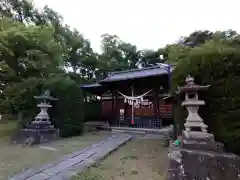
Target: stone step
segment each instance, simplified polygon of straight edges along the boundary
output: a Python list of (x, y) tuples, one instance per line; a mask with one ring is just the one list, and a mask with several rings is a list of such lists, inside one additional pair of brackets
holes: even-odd
[(170, 127), (166, 127), (159, 129), (153, 129), (143, 128), (139, 128), (123, 127), (110, 127), (112, 131), (113, 132), (117, 132), (130, 133), (135, 134), (133, 133), (140, 134), (163, 134), (172, 130), (172, 128)]

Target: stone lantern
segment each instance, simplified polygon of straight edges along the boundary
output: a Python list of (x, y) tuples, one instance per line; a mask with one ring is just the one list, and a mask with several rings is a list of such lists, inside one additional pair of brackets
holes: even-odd
[(206, 103), (202, 100), (199, 100), (198, 97), (198, 92), (201, 91), (205, 90), (209, 88), (209, 86), (204, 86), (196, 85), (194, 82), (194, 78), (193, 78), (189, 75), (186, 79), (186, 85), (183, 87), (179, 87), (180, 93), (185, 93), (185, 100), (186, 101), (182, 102), (182, 106), (185, 106), (188, 111), (188, 116), (184, 125), (187, 132), (194, 131), (198, 130), (203, 132), (207, 132), (207, 125), (205, 125), (202, 118), (198, 115), (198, 110), (200, 105), (201, 106), (205, 104)]
[(40, 111), (35, 118), (31, 123), (29, 126), (30, 127), (39, 128), (37, 129), (46, 128), (53, 128), (50, 121), (48, 120), (50, 119), (48, 114), (47, 112), (48, 108), (50, 108), (53, 106), (49, 103), (52, 101), (58, 100), (57, 99), (50, 96), (50, 91), (48, 90), (46, 90), (42, 95), (38, 96), (34, 96), (34, 98), (40, 100), (40, 103), (36, 106), (40, 108)]
[(50, 141), (58, 138), (59, 134), (57, 129), (51, 124), (50, 119), (50, 118), (47, 112), (48, 108), (50, 108), (53, 106), (49, 103), (52, 101), (58, 100), (51, 96), (50, 95), (50, 91), (46, 90), (42, 95), (33, 97), (38, 100), (40, 100), (40, 103), (36, 106), (40, 108), (40, 111), (36, 116), (33, 121), (31, 121), (27, 126), (26, 124), (26, 128), (21, 129), (16, 141), (14, 142), (18, 143), (22, 143), (31, 145), (33, 144), (37, 144)]
[(205, 104), (204, 100), (199, 100), (199, 92), (207, 90), (210, 86), (211, 85), (201, 86), (203, 85), (198, 85), (194, 83), (194, 78), (189, 75), (188, 76), (185, 81), (186, 81), (186, 85), (182, 87), (179, 88), (180, 92), (181, 93), (185, 93), (185, 99), (182, 103), (182, 107), (183, 105), (188, 111), (188, 116), (184, 125), (185, 126), (185, 130), (183, 132), (183, 141), (182, 146), (185, 148), (202, 149), (200, 148), (211, 150), (220, 150), (219, 146), (223, 146), (219, 143), (214, 142), (214, 134), (208, 133), (207, 129), (208, 127), (205, 123), (204, 125), (203, 119), (199, 116), (198, 112), (199, 106), (201, 106)]
[(194, 83), (194, 79), (189, 75), (186, 79), (186, 85), (179, 88), (179, 92), (185, 94), (185, 99), (182, 103), (183, 107), (184, 105), (188, 111), (188, 116), (186, 119), (185, 128), (182, 134), (182, 140), (180, 145), (170, 144), (169, 153), (168, 155), (169, 159), (168, 175), (167, 179), (170, 180), (219, 180), (221, 179), (238, 180), (240, 179), (240, 157), (230, 153), (225, 152), (223, 144), (214, 140), (214, 135), (207, 132), (207, 125), (205, 125), (202, 119), (198, 114), (199, 105), (200, 106), (205, 104), (204, 100), (198, 100), (198, 92), (206, 90), (209, 88), (209, 85), (205, 86), (197, 85)]

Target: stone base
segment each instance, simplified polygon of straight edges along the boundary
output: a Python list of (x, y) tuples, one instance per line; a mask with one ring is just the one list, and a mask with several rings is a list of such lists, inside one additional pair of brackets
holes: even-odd
[(208, 142), (200, 141), (190, 140), (192, 141), (187, 140), (183, 140), (182, 144), (182, 148), (187, 149), (194, 150), (211, 151), (217, 152), (221, 153), (219, 152), (224, 152), (224, 145), (222, 143), (216, 142)]
[(33, 121), (25, 127), (28, 129), (54, 129), (54, 126), (50, 124), (52, 123), (49, 121), (39, 121), (41, 120), (37, 121), (35, 121), (37, 120)]
[(196, 131), (192, 131), (190, 132), (184, 131), (183, 134), (183, 139), (181, 147), (185, 149), (198, 150), (209, 151), (220, 152), (224, 152), (224, 146), (222, 143), (216, 142), (214, 140), (214, 135), (209, 133), (200, 132)]
[(59, 138), (59, 134), (58, 130), (54, 128), (42, 129), (31, 129), (25, 128), (27, 129), (20, 129), (20, 130), (17, 135), (14, 139), (13, 142), (18, 144), (22, 144), (27, 146), (36, 145), (34, 144), (39, 144), (47, 142), (58, 139)]
[(206, 179), (213, 180), (240, 180), (239, 172), (240, 166), (240, 157), (233, 154), (227, 153), (223, 153), (207, 151), (201, 149), (197, 150), (184, 149), (180, 147), (171, 147), (170, 145), (169, 152), (169, 159), (168, 176), (167, 180), (208, 180)]
[(209, 133), (198, 131), (183, 131), (183, 139), (186, 140), (186, 139), (189, 140), (205, 141), (206, 141), (210, 142), (208, 141), (214, 142), (214, 135)]

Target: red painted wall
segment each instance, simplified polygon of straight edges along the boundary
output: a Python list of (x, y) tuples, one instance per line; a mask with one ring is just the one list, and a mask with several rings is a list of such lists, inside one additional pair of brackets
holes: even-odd
[[(102, 112), (102, 116), (108, 116), (112, 115), (113, 112), (117, 118), (117, 116), (119, 116), (120, 109), (124, 109), (125, 107), (125, 114), (130, 117), (132, 113), (132, 106), (128, 105), (123, 105), (125, 104), (123, 99), (116, 99), (113, 107), (114, 109), (112, 113), (112, 100), (110, 99), (107, 100), (102, 100), (101, 106)], [(154, 108), (142, 107), (138, 108), (135, 108), (134, 111), (134, 115), (137, 116), (156, 116), (156, 112), (155, 112)], [(169, 115), (171, 118), (172, 112), (172, 105), (170, 104), (159, 104), (159, 117), (165, 118), (169, 118)]]

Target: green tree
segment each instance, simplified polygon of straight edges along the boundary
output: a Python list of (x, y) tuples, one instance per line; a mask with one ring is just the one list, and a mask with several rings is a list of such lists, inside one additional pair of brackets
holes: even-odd
[[(54, 96), (58, 98), (58, 102), (54, 106), (57, 113), (53, 113), (53, 122), (60, 130), (60, 134), (65, 137), (80, 134), (83, 128), (83, 117), (84, 113), (82, 92), (78, 85), (85, 79), (92, 79), (96, 66), (96, 55), (92, 50), (90, 46), (90, 42), (83, 37), (78, 31), (70, 29), (67, 25), (63, 25), (61, 16), (56, 12), (50, 8), (44, 7), (43, 11), (38, 11), (32, 4), (27, 1), (21, 0), (5, 0), (0, 2), (0, 81), (0, 112), (13, 114), (17, 112), (23, 112), (24, 124), (32, 119), (36, 113), (36, 103), (34, 96), (40, 94), (43, 90), (47, 88), (51, 90)], [(74, 72), (67, 73), (64, 66), (74, 69)], [(81, 73), (83, 69), (87, 73)]]
[(54, 104), (53, 110), (51, 116), (53, 117), (52, 121), (56, 127), (58, 127), (60, 131), (60, 135), (63, 137), (67, 137), (76, 135), (80, 135), (83, 131), (84, 115), (84, 108), (83, 104), (84, 104), (82, 92), (77, 83), (68, 76), (66, 74), (64, 75), (57, 75), (53, 77), (47, 81), (44, 82), (44, 86), (42, 87), (49, 89), (52, 93), (52, 95), (58, 99)]
[(208, 40), (212, 39), (213, 33), (207, 30), (203, 31), (196, 31), (190, 34), (189, 36), (181, 38), (179, 42), (179, 44), (191, 47), (193, 47), (203, 44)]
[(33, 4), (29, 1), (25, 0), (2, 0), (0, 3), (0, 15), (6, 17), (8, 17), (16, 21), (19, 21), (25, 23), (32, 23), (34, 18), (35, 13), (37, 13), (37, 11), (33, 8)]
[[(179, 59), (173, 74), (173, 80), (174, 88), (179, 85), (183, 85), (187, 75), (190, 74), (196, 79), (196, 83), (206, 85), (210, 83), (211, 87), (205, 94), (201, 94), (201, 97), (206, 101), (206, 105), (199, 110), (205, 122), (209, 127), (209, 131), (214, 132), (216, 139), (223, 142), (228, 150), (239, 154), (240, 146), (239, 142), (240, 138), (238, 116), (240, 112), (240, 97), (238, 91), (240, 75), (239, 60), (240, 58), (239, 45), (234, 44), (235, 40), (226, 36), (221, 36), (221, 38), (214, 38), (205, 42), (204, 44), (197, 46), (185, 52), (186, 54), (179, 62)], [(184, 120), (183, 112), (181, 108), (179, 112), (178, 120)], [(233, 38), (238, 38), (237, 33)], [(174, 61), (177, 54), (175, 54), (173, 60)], [(169, 57), (171, 57), (170, 53)]]
[[(61, 65), (61, 46), (54, 41), (53, 36), (54, 31), (51, 27), (47, 27), (25, 26), (24, 24), (18, 22), (14, 22), (3, 17), (0, 21), (0, 59), (1, 67), (0, 71), (1, 87), (1, 91), (5, 98), (6, 99), (10, 100), (13, 94), (16, 94), (16, 96), (21, 96), (18, 86), (22, 86), (23, 90), (22, 82), (27, 83), (28, 79), (35, 78), (43, 79), (41, 78), (52, 76), (50, 75), (61, 71), (60, 67)], [(32, 84), (31, 80), (29, 83)]]
[(161, 53), (160, 50), (156, 51), (152, 50), (142, 50), (141, 53), (141, 57), (139, 63), (141, 63), (143, 67), (147, 67), (149, 66), (156, 65), (156, 63), (159, 63), (164, 61), (164, 59), (162, 59), (161, 60), (160, 55), (162, 55), (162, 51)]
[(63, 41), (64, 45), (63, 46), (65, 51), (64, 52), (63, 57), (66, 67), (71, 68), (72, 68), (75, 73), (78, 71), (84, 76), (85, 74), (80, 70), (90, 68), (92, 67), (89, 67), (88, 61), (90, 61), (93, 55), (93, 51), (90, 45), (90, 42), (86, 39), (76, 30), (71, 31), (69, 27), (65, 27), (64, 32), (63, 34), (62, 32)]
[(2, 0), (0, 3), (0, 16), (3, 17), (7, 17), (13, 20), (14, 21), (22, 22), (22, 23), (40, 26), (43, 25), (51, 25), (55, 27), (55, 25), (61, 24), (63, 19), (60, 15), (60, 14), (55, 11), (47, 6), (44, 7), (42, 12), (35, 8), (32, 2), (28, 0)]
[(106, 34), (102, 35), (102, 45), (101, 45), (103, 53), (99, 57), (102, 64), (101, 69), (108, 71), (123, 70), (133, 68), (135, 68), (140, 58), (140, 51), (138, 51), (136, 46), (129, 43), (123, 42), (117, 35), (113, 35)]

